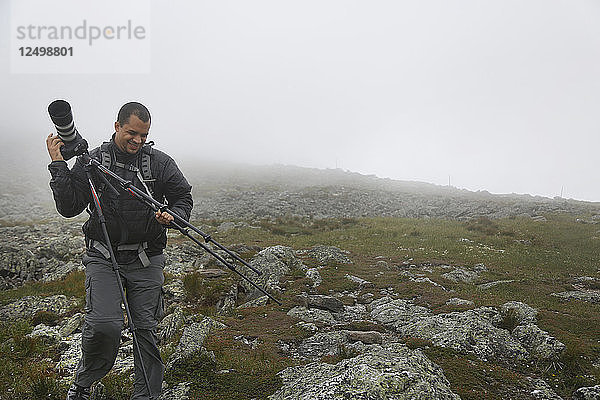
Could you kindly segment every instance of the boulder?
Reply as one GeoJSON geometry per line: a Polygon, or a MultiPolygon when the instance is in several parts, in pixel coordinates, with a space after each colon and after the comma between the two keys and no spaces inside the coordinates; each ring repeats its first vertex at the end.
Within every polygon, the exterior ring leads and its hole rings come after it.
{"type": "Polygon", "coordinates": [[[345,331],[347,340],[351,343],[359,341],[365,344],[382,344],[382,336],[380,332],[374,331],[345,331]]]}
{"type": "Polygon", "coordinates": [[[551,295],[559,298],[566,301],[575,300],[593,303],[600,303],[600,290],[576,290],[574,291],[569,291],[557,293],[552,293],[551,295]]]}
{"type": "Polygon", "coordinates": [[[391,328],[396,329],[406,324],[415,319],[426,317],[430,315],[431,311],[427,308],[415,305],[409,301],[401,299],[393,300],[389,297],[384,297],[374,301],[369,305],[371,310],[370,315],[372,319],[391,328]]]}
{"type": "Polygon", "coordinates": [[[294,353],[295,357],[307,359],[313,359],[325,356],[331,356],[338,355],[342,347],[347,344],[346,336],[343,332],[337,331],[328,332],[318,333],[302,341],[294,353]]]}
{"type": "Polygon", "coordinates": [[[311,280],[313,281],[312,287],[315,288],[319,286],[322,282],[322,278],[317,268],[309,268],[306,272],[306,277],[311,280]]]}
{"type": "Polygon", "coordinates": [[[496,327],[500,321],[500,315],[496,310],[486,307],[460,312],[432,315],[429,309],[417,306],[406,300],[399,299],[390,301],[388,297],[373,301],[371,305],[371,318],[393,329],[403,336],[409,336],[431,341],[436,346],[451,348],[459,352],[473,354],[484,360],[498,359],[506,362],[523,361],[527,359],[529,354],[519,341],[512,337],[508,331],[496,327]]]}
{"type": "Polygon", "coordinates": [[[411,350],[403,345],[395,343],[384,347],[375,345],[372,350],[351,358],[343,360],[334,365],[317,362],[295,367],[290,367],[279,373],[283,381],[283,387],[268,398],[271,400],[311,400],[354,399],[358,400],[387,399],[394,400],[423,398],[460,400],[459,396],[452,392],[441,368],[432,362],[418,350],[411,350]]]}
{"type": "Polygon", "coordinates": [[[496,327],[499,316],[497,310],[485,307],[461,312],[433,315],[421,318],[416,318],[409,322],[401,325],[396,324],[396,330],[403,335],[429,340],[435,345],[452,349],[462,353],[468,353],[473,354],[485,361],[490,360],[499,360],[509,363],[526,360],[529,355],[525,348],[505,330],[496,327]]]}
{"type": "Polygon", "coordinates": [[[60,343],[59,348],[61,353],[59,360],[55,366],[55,368],[59,374],[64,378],[60,380],[64,383],[70,382],[77,367],[82,354],[81,347],[81,341],[82,333],[77,333],[63,339],[60,343]]]}
{"type": "Polygon", "coordinates": [[[451,298],[445,303],[446,305],[455,306],[474,306],[474,302],[469,300],[466,300],[458,298],[451,298]]]}
{"type": "Polygon", "coordinates": [[[359,288],[361,289],[369,287],[374,287],[374,285],[370,282],[359,277],[357,277],[352,275],[346,274],[345,277],[348,280],[356,284],[358,284],[359,288]]]}
{"type": "Polygon", "coordinates": [[[510,301],[502,305],[500,309],[500,313],[503,318],[511,318],[515,325],[528,324],[532,324],[536,323],[537,310],[524,303],[516,301],[510,301]]]}
{"type": "Polygon", "coordinates": [[[470,270],[463,268],[457,268],[449,272],[441,275],[445,279],[451,280],[449,281],[455,282],[474,283],[479,277],[479,272],[477,271],[470,270]]]}
{"type": "Polygon", "coordinates": [[[301,250],[297,252],[300,255],[306,255],[316,260],[318,264],[324,266],[333,263],[347,264],[351,264],[352,262],[348,257],[349,252],[334,246],[317,245],[308,250],[301,250]]]}
{"type": "MultiPolygon", "coordinates": [[[[269,290],[281,291],[279,285],[279,281],[282,276],[295,269],[306,269],[302,263],[296,256],[293,250],[289,247],[279,245],[266,248],[255,255],[250,262],[253,267],[262,272],[262,275],[258,276],[248,268],[242,265],[237,268],[244,274],[250,278],[259,286],[269,290]]],[[[252,298],[261,295],[257,289],[243,279],[240,284],[245,292],[252,298]]]]}
{"type": "Polygon", "coordinates": [[[60,316],[65,314],[71,309],[78,305],[77,300],[73,298],[68,298],[64,295],[55,295],[46,297],[34,296],[27,296],[6,305],[0,308],[0,319],[4,320],[13,319],[25,319],[33,317],[37,313],[41,311],[53,313],[60,316]]]}
{"type": "Polygon", "coordinates": [[[60,324],[59,329],[59,333],[62,337],[66,337],[72,334],[76,331],[80,329],[84,321],[84,315],[81,313],[76,313],[71,317],[65,320],[64,322],[60,324]]]}
{"type": "Polygon", "coordinates": [[[200,322],[194,322],[186,326],[180,339],[175,351],[171,356],[166,364],[168,370],[174,368],[178,362],[197,352],[206,352],[203,346],[204,341],[212,330],[225,328],[225,325],[208,317],[204,317],[200,322]]]}
{"type": "Polygon", "coordinates": [[[530,392],[531,396],[535,399],[544,400],[564,400],[555,393],[552,389],[543,379],[537,378],[532,378],[528,377],[527,380],[530,385],[530,392]]]}
{"type": "Polygon", "coordinates": [[[305,322],[317,323],[328,324],[334,324],[335,320],[333,316],[330,312],[326,310],[316,309],[311,309],[301,306],[297,306],[288,311],[287,315],[300,319],[305,322]]]}
{"type": "Polygon", "coordinates": [[[305,307],[310,308],[318,308],[324,310],[330,311],[335,313],[344,311],[344,305],[341,301],[336,298],[331,296],[321,295],[308,295],[305,293],[299,296],[305,307]]]}
{"type": "Polygon", "coordinates": [[[161,343],[169,342],[185,324],[185,317],[182,310],[178,306],[175,311],[167,315],[162,319],[158,325],[157,330],[157,336],[161,343]]]}
{"type": "Polygon", "coordinates": [[[252,307],[257,307],[266,305],[269,301],[269,297],[265,295],[252,300],[247,302],[237,307],[239,309],[247,308],[252,307]]]}
{"type": "Polygon", "coordinates": [[[489,282],[482,284],[477,285],[478,289],[483,290],[487,290],[492,288],[496,286],[508,283],[512,283],[516,281],[514,280],[498,280],[500,281],[495,281],[489,282]]]}
{"type": "Polygon", "coordinates": [[[158,398],[158,400],[189,400],[189,395],[191,388],[191,384],[187,382],[183,382],[176,385],[172,387],[165,388],[162,393],[158,398]]]}
{"type": "Polygon", "coordinates": [[[541,360],[558,360],[560,356],[564,351],[566,346],[555,338],[549,335],[548,332],[544,331],[534,324],[523,324],[514,328],[511,335],[519,340],[519,341],[530,353],[534,357],[541,360]]]}
{"type": "Polygon", "coordinates": [[[57,343],[60,341],[61,337],[57,328],[52,326],[47,326],[44,324],[39,324],[34,327],[31,333],[28,334],[27,337],[34,338],[40,338],[45,341],[51,343],[57,343]]]}
{"type": "Polygon", "coordinates": [[[589,387],[582,387],[578,389],[573,393],[572,398],[574,400],[596,400],[600,399],[600,385],[596,385],[589,387]]]}

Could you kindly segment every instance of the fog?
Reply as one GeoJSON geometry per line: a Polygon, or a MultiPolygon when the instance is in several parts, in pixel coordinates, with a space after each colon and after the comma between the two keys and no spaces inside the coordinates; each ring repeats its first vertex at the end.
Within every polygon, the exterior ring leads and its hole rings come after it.
{"type": "MultiPolygon", "coordinates": [[[[0,0],[0,89],[0,132],[3,144],[0,154],[4,162],[49,179],[45,138],[53,129],[46,110],[52,99],[63,98],[71,103],[78,129],[93,147],[110,138],[118,109],[124,103],[135,99],[147,105],[153,115],[149,140],[180,161],[232,162],[259,165],[276,163],[321,168],[337,168],[401,180],[412,180],[496,193],[523,193],[600,201],[598,172],[600,81],[600,3],[595,1],[357,1],[289,1],[151,2],[151,72],[136,74],[30,74],[10,73],[10,1],[0,0]]],[[[140,55],[134,51],[111,60],[116,64],[132,62],[140,55]]]]}

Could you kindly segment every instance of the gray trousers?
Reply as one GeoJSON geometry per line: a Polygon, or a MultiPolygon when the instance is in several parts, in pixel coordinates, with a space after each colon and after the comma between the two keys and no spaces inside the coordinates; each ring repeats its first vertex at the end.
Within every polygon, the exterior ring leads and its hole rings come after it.
{"type": "MultiPolygon", "coordinates": [[[[75,380],[76,384],[87,387],[107,374],[114,364],[119,348],[124,320],[123,310],[121,306],[122,301],[111,262],[104,257],[84,256],[86,296],[85,320],[82,331],[82,357],[78,365],[75,380]]],[[[144,267],[139,260],[129,264],[119,265],[119,271],[134,324],[151,390],[154,396],[160,394],[165,368],[159,352],[155,330],[159,320],[163,317],[164,309],[162,294],[162,286],[164,282],[163,270],[165,258],[163,254],[150,257],[150,266],[144,267]]],[[[134,367],[135,375],[133,400],[150,399],[145,383],[137,351],[134,347],[134,367]]]]}

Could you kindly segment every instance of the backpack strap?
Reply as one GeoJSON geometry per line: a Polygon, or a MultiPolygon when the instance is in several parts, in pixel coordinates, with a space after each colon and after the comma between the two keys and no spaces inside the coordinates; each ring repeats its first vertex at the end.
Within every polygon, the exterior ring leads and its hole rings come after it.
{"type": "Polygon", "coordinates": [[[101,152],[101,164],[109,170],[112,164],[112,159],[109,148],[109,142],[104,142],[101,146],[100,148],[101,152]]]}
{"type": "Polygon", "coordinates": [[[154,145],[154,142],[150,142],[142,147],[142,151],[140,167],[141,172],[143,177],[146,182],[155,182],[152,176],[151,165],[151,155],[153,152],[152,146],[154,145]]]}
{"type": "Polygon", "coordinates": [[[142,147],[141,151],[142,151],[140,162],[141,179],[142,183],[145,187],[148,193],[152,196],[154,195],[154,184],[155,180],[152,175],[151,164],[151,156],[153,152],[153,148],[154,142],[150,141],[142,147]]]}
{"type": "MultiPolygon", "coordinates": [[[[151,165],[151,155],[153,151],[152,147],[155,143],[150,141],[141,148],[141,158],[139,168],[133,165],[120,163],[121,162],[114,161],[114,165],[120,168],[128,170],[136,173],[139,179],[149,195],[153,197],[154,191],[154,180],[152,176],[151,165]]],[[[110,169],[113,162],[113,156],[109,146],[111,142],[104,142],[101,146],[101,151],[102,165],[107,168],[110,169]]]]}

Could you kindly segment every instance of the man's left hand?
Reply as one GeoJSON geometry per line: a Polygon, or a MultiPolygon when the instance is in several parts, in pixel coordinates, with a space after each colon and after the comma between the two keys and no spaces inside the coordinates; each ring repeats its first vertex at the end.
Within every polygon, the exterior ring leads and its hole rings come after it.
{"type": "Polygon", "coordinates": [[[155,213],[155,217],[157,221],[161,224],[165,225],[169,225],[174,219],[174,217],[170,214],[166,212],[161,212],[160,210],[155,213]]]}

